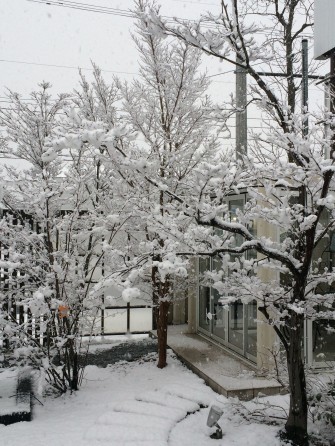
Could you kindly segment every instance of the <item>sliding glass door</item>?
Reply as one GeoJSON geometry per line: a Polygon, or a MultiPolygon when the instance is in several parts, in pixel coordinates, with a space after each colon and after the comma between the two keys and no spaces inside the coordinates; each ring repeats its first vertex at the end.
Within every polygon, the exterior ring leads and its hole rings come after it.
{"type": "MultiPolygon", "coordinates": [[[[334,366],[335,362],[335,319],[318,319],[313,321],[309,320],[305,321],[305,355],[307,363],[313,367],[320,368],[334,366]]],[[[326,307],[324,311],[327,311],[326,307]]]]}
{"type": "MultiPolygon", "coordinates": [[[[209,287],[204,278],[206,271],[219,271],[223,268],[220,257],[208,258],[199,258],[199,288],[198,311],[198,331],[203,333],[249,359],[256,362],[257,350],[257,328],[256,324],[257,312],[257,308],[256,301],[246,304],[238,299],[230,305],[223,305],[220,299],[219,293],[213,288],[209,287]]],[[[245,195],[231,196],[227,202],[230,222],[239,222],[239,211],[243,209],[246,199],[245,195]]],[[[242,242],[241,236],[235,236],[235,242],[237,246],[242,242]]],[[[215,230],[215,235],[220,236],[222,231],[215,230]]],[[[256,253],[249,253],[253,257],[256,253]]]]}
{"type": "Polygon", "coordinates": [[[204,273],[210,270],[210,258],[199,258],[199,279],[200,277],[198,296],[198,326],[203,330],[210,333],[211,329],[211,321],[210,316],[211,309],[210,298],[211,292],[210,287],[206,286],[205,281],[204,273]]]}
{"type": "Polygon", "coordinates": [[[205,281],[201,278],[205,271],[213,270],[216,266],[213,260],[209,259],[200,259],[199,264],[200,282],[199,287],[198,310],[198,331],[251,360],[256,362],[257,350],[257,328],[256,324],[257,312],[256,300],[248,304],[244,304],[239,300],[229,305],[223,305],[220,300],[220,295],[215,289],[204,285],[205,281]]]}

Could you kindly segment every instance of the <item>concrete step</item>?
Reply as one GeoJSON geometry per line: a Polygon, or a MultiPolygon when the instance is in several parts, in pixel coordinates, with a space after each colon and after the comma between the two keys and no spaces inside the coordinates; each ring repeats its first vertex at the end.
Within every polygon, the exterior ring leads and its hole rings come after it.
{"type": "MultiPolygon", "coordinates": [[[[256,368],[241,358],[197,334],[187,334],[187,326],[182,325],[180,326],[169,326],[168,331],[168,337],[167,341],[168,345],[183,363],[206,382],[214,391],[227,397],[237,397],[242,400],[249,400],[261,395],[274,395],[279,393],[283,387],[274,379],[269,379],[257,376],[256,368]]],[[[154,338],[157,333],[153,331],[151,334],[154,338]]]]}

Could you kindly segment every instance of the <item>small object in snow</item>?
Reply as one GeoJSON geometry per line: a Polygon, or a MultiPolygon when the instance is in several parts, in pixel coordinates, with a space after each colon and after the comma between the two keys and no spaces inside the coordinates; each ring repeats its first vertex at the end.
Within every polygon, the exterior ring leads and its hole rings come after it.
{"type": "Polygon", "coordinates": [[[2,402],[0,413],[0,424],[7,425],[23,421],[31,421],[32,417],[32,378],[29,373],[25,372],[17,374],[16,372],[5,372],[0,384],[0,390],[2,402]]]}
{"type": "Polygon", "coordinates": [[[207,426],[211,427],[215,427],[217,428],[215,432],[210,435],[210,438],[215,439],[222,439],[222,430],[218,423],[218,421],[223,414],[223,410],[219,407],[215,405],[212,405],[210,409],[209,414],[207,420],[207,426]]]}

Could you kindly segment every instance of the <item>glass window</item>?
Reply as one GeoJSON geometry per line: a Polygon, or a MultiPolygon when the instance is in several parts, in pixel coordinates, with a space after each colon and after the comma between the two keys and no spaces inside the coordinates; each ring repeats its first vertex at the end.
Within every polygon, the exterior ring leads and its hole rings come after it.
{"type": "Polygon", "coordinates": [[[257,315],[257,303],[254,299],[254,301],[245,306],[246,317],[247,319],[246,323],[247,327],[246,340],[246,349],[247,353],[255,357],[257,356],[257,321],[256,323],[257,315]]]}
{"type": "Polygon", "coordinates": [[[313,345],[312,349],[313,353],[313,361],[318,362],[326,362],[335,361],[335,320],[324,320],[313,321],[312,330],[312,339],[313,345]]]}
{"type": "Polygon", "coordinates": [[[210,288],[201,286],[199,288],[199,326],[207,331],[210,331],[210,318],[209,320],[208,315],[210,312],[210,288]]]}
{"type": "Polygon", "coordinates": [[[229,324],[228,341],[234,346],[242,350],[243,350],[243,330],[244,326],[243,321],[244,323],[243,314],[243,304],[239,299],[233,303],[229,305],[229,324]]]}
{"type": "MultiPolygon", "coordinates": [[[[238,212],[239,210],[243,210],[244,204],[244,198],[242,199],[230,200],[229,203],[229,207],[230,221],[233,222],[238,222],[238,212]]],[[[235,234],[236,245],[239,246],[243,241],[243,240],[242,236],[237,234],[236,236],[235,234]]]]}
{"type": "Polygon", "coordinates": [[[206,331],[210,331],[210,325],[211,320],[208,318],[208,314],[209,314],[211,310],[210,305],[210,287],[202,285],[203,278],[203,274],[210,269],[210,258],[199,258],[199,284],[200,282],[199,289],[199,326],[206,331]]]}
{"type": "Polygon", "coordinates": [[[219,294],[216,290],[212,289],[213,303],[214,310],[213,313],[213,334],[218,337],[224,340],[225,339],[225,335],[226,323],[225,324],[226,316],[226,311],[224,307],[219,301],[219,300],[221,296],[219,294]]]}
{"type": "MultiPolygon", "coordinates": [[[[257,315],[257,304],[255,300],[248,305],[243,304],[240,299],[226,307],[220,303],[220,294],[214,288],[206,286],[203,280],[203,274],[207,271],[220,271],[222,268],[222,259],[218,256],[211,259],[207,258],[199,258],[199,328],[209,334],[214,336],[225,345],[253,360],[257,355],[257,327],[256,323],[257,315]]],[[[228,201],[229,218],[231,222],[239,222],[238,214],[239,210],[243,211],[246,196],[242,195],[228,201]]],[[[236,235],[235,240],[236,246],[240,245],[243,241],[243,236],[236,235]]],[[[255,257],[256,253],[251,251],[246,254],[247,258],[255,257]]],[[[231,261],[241,256],[237,254],[229,256],[231,261]]],[[[221,231],[215,230],[216,235],[221,236],[221,231]]],[[[254,229],[251,223],[249,229],[252,233],[254,229]]],[[[230,274],[226,270],[225,273],[230,274]]]]}
{"type": "MultiPolygon", "coordinates": [[[[213,312],[213,316],[212,320],[213,324],[213,334],[221,339],[225,339],[225,311],[223,305],[219,301],[221,296],[218,291],[212,288],[211,293],[212,291],[213,312]]],[[[212,260],[212,271],[220,271],[222,268],[222,261],[219,256],[215,256],[212,260]]]]}
{"type": "MultiPolygon", "coordinates": [[[[310,341],[312,345],[310,347],[312,350],[312,360],[317,363],[335,361],[335,319],[319,319],[312,322],[312,335],[310,341]]],[[[325,267],[331,270],[335,267],[335,233],[331,232],[328,237],[324,237],[318,244],[313,254],[313,259],[323,259],[318,264],[320,271],[324,271],[325,267]]],[[[334,285],[323,284],[317,288],[317,292],[322,293],[335,293],[335,289],[334,285]]],[[[328,212],[324,212],[321,216],[320,223],[326,226],[329,221],[329,216],[328,212]]],[[[321,306],[317,309],[320,311],[327,310],[321,306]]]]}

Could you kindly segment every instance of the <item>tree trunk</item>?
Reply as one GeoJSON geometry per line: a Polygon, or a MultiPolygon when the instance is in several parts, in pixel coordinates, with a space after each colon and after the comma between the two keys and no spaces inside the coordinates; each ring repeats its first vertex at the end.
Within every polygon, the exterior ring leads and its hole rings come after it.
{"type": "Polygon", "coordinates": [[[166,367],[167,363],[167,339],[168,319],[169,301],[161,301],[159,305],[158,317],[157,324],[158,351],[158,362],[157,367],[162,368],[166,367]]]}
{"type": "Polygon", "coordinates": [[[292,312],[290,319],[289,346],[288,344],[287,358],[288,372],[290,388],[290,402],[289,413],[285,428],[287,438],[292,441],[295,446],[304,446],[308,445],[307,426],[307,416],[308,412],[306,390],[306,385],[304,364],[302,355],[304,318],[303,315],[292,312]]]}
{"type": "MultiPolygon", "coordinates": [[[[166,367],[167,363],[167,338],[168,318],[168,314],[170,299],[171,285],[169,277],[165,277],[163,282],[157,266],[153,266],[152,271],[153,299],[155,311],[157,329],[158,349],[158,360],[157,367],[162,369],[166,367]]],[[[160,190],[160,195],[159,199],[160,203],[160,212],[163,217],[164,215],[164,192],[160,190]]],[[[160,168],[160,176],[165,178],[165,160],[160,168]]],[[[153,261],[161,262],[162,258],[161,254],[157,254],[153,256],[153,261]]],[[[164,239],[158,238],[159,246],[163,249],[165,244],[164,239]]],[[[165,125],[163,123],[163,129],[166,133],[165,125]]],[[[164,122],[165,118],[161,121],[164,122]]]]}
{"type": "Polygon", "coordinates": [[[71,337],[70,339],[68,338],[65,345],[64,359],[65,365],[66,371],[67,369],[66,376],[67,380],[71,391],[77,391],[78,389],[79,377],[79,373],[78,354],[76,350],[76,340],[72,338],[72,332],[76,331],[73,326],[71,327],[70,321],[68,317],[64,317],[63,320],[65,332],[67,336],[71,337]]]}
{"type": "Polygon", "coordinates": [[[77,354],[75,351],[73,359],[73,375],[71,385],[71,390],[73,390],[77,391],[78,389],[79,375],[79,371],[77,354]]]}
{"type": "MultiPolygon", "coordinates": [[[[158,270],[157,266],[153,266],[152,268],[151,275],[152,291],[153,313],[153,330],[157,330],[158,319],[159,315],[159,285],[158,274],[158,270]]],[[[155,256],[152,260],[156,260],[155,256]]]]}
{"type": "MultiPolygon", "coordinates": [[[[158,359],[157,368],[165,368],[167,364],[167,340],[168,318],[168,314],[170,302],[171,283],[168,278],[163,282],[160,280],[159,273],[157,266],[152,266],[151,277],[153,292],[153,304],[154,318],[157,331],[158,349],[158,359]]],[[[159,254],[152,259],[156,261],[162,261],[159,254]]]]}

